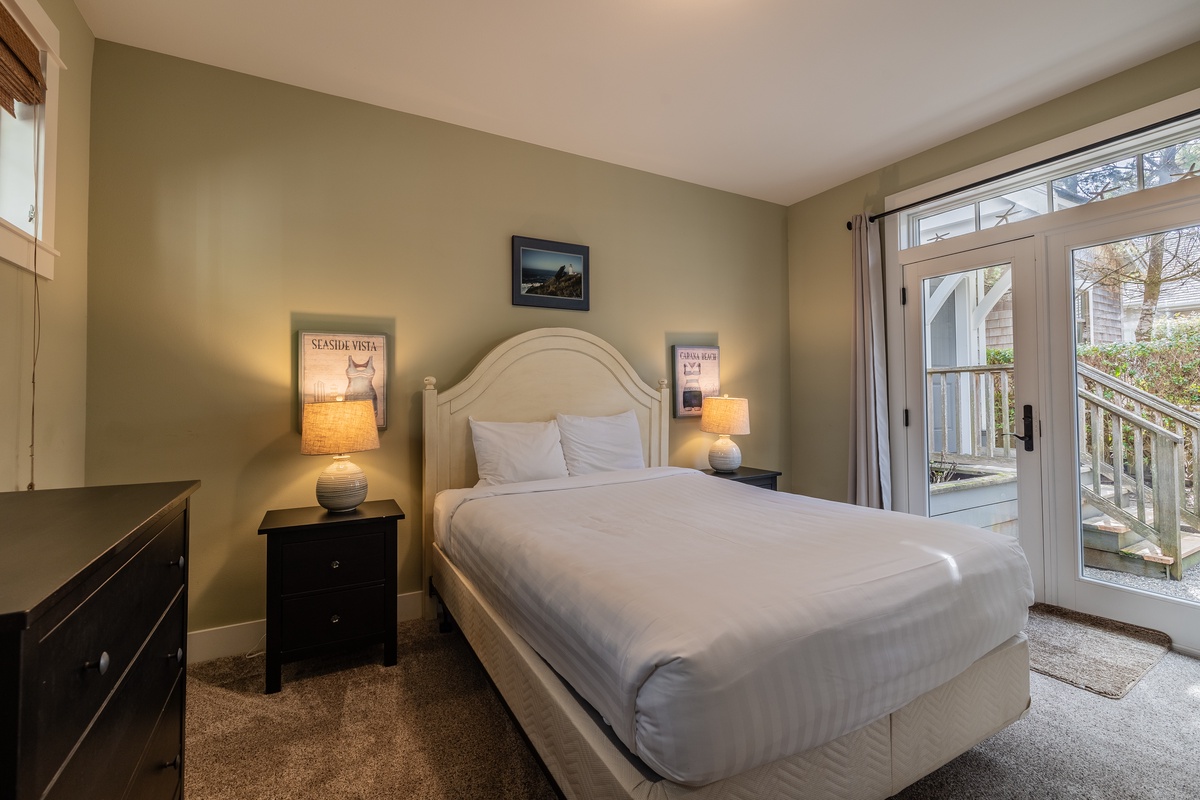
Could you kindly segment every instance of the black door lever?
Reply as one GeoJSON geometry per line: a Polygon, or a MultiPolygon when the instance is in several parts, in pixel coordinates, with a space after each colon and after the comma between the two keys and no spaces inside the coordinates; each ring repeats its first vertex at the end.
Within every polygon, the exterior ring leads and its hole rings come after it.
{"type": "Polygon", "coordinates": [[[1034,449],[1033,418],[1032,405],[1026,403],[1023,407],[1022,425],[1023,427],[1023,436],[1015,433],[1009,434],[1024,442],[1024,450],[1031,453],[1034,449]]]}

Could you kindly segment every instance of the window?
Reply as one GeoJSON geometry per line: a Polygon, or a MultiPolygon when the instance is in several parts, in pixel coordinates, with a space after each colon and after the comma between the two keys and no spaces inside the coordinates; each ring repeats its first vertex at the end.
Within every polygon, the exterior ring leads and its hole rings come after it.
{"type": "Polygon", "coordinates": [[[62,67],[58,54],[59,32],[36,0],[0,0],[14,19],[40,52],[43,75],[47,83],[46,103],[39,107],[16,102],[14,116],[0,109],[0,259],[22,268],[32,270],[35,265],[40,276],[52,279],[56,254],[54,247],[54,192],[55,182],[59,72],[62,67]]]}
{"type": "Polygon", "coordinates": [[[901,249],[943,240],[1081,205],[1094,203],[1153,187],[1200,176],[1200,117],[1186,120],[1039,168],[1035,168],[925,204],[904,214],[901,219],[901,249]]]}

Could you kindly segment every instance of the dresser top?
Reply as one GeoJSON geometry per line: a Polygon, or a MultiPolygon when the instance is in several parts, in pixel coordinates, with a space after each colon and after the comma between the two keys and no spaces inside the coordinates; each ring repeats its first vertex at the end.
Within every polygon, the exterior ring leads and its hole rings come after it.
{"type": "Polygon", "coordinates": [[[185,501],[200,485],[199,481],[168,482],[0,493],[0,630],[24,629],[52,605],[131,544],[138,532],[167,514],[169,510],[185,501]]]}

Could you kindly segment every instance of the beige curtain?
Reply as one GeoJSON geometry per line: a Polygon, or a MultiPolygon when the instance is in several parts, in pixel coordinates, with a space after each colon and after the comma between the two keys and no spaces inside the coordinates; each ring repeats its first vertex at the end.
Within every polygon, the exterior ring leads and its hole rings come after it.
{"type": "Polygon", "coordinates": [[[891,509],[890,455],[888,425],[886,357],[884,334],[884,306],[878,225],[860,214],[852,218],[854,289],[854,318],[852,368],[852,419],[849,474],[849,500],[855,504],[885,509],[891,509]]]}

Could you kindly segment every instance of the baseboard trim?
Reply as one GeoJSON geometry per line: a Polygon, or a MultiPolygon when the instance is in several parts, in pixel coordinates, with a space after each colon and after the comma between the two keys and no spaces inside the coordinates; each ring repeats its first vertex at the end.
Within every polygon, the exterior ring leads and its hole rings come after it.
{"type": "MultiPolygon", "coordinates": [[[[263,650],[266,628],[265,618],[242,623],[189,632],[187,639],[187,663],[197,663],[234,655],[247,655],[263,650]]],[[[421,618],[423,593],[418,591],[397,595],[397,618],[401,621],[421,618]]]]}

